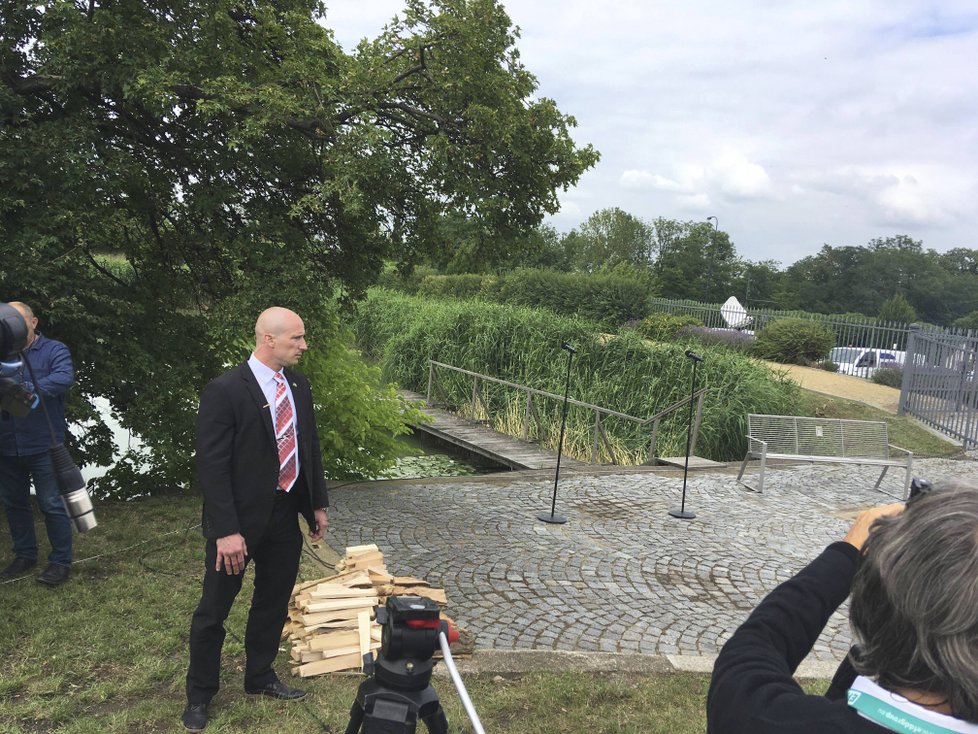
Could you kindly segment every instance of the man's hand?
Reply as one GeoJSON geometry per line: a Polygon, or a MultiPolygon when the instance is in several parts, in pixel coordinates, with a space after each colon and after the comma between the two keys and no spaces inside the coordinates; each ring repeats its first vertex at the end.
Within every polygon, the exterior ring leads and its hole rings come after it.
{"type": "Polygon", "coordinates": [[[316,528],[310,530],[309,536],[311,541],[315,542],[322,539],[326,530],[329,526],[327,514],[324,509],[318,509],[314,512],[316,524],[316,528]]]}
{"type": "Polygon", "coordinates": [[[247,555],[247,549],[244,537],[240,534],[234,534],[217,539],[216,543],[217,551],[216,571],[220,572],[223,564],[227,575],[236,575],[243,572],[245,565],[245,559],[247,555]]]}
{"type": "Polygon", "coordinates": [[[857,548],[861,550],[870,533],[871,526],[878,518],[900,514],[906,506],[902,501],[872,508],[859,514],[844,539],[844,540],[857,548]]]}

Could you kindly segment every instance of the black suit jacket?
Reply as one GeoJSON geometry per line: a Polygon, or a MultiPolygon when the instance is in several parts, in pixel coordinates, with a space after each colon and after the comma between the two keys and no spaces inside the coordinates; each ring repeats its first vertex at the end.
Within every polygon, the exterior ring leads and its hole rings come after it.
{"type": "MultiPolygon", "coordinates": [[[[204,497],[202,524],[204,536],[213,540],[240,532],[248,544],[261,537],[271,514],[278,480],[279,464],[274,428],[267,400],[248,364],[242,363],[207,384],[201,394],[197,423],[196,454],[197,473],[204,497]]],[[[286,369],[284,375],[291,388],[294,404],[300,466],[300,473],[291,491],[297,493],[299,510],[311,528],[315,527],[314,509],[328,507],[328,499],[310,384],[303,375],[286,369]]]]}

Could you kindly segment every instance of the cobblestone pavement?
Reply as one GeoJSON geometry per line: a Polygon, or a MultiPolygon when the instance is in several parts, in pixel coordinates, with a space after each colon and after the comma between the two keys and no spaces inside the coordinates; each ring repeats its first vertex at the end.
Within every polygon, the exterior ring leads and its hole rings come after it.
{"type": "MultiPolygon", "coordinates": [[[[801,568],[827,544],[842,537],[857,510],[893,499],[871,490],[878,473],[869,466],[803,465],[769,470],[763,496],[743,488],[732,471],[688,474],[686,508],[696,513],[695,520],[677,520],[667,514],[681,502],[682,473],[561,474],[556,511],[569,519],[563,526],[538,522],[537,514],[551,511],[553,474],[517,475],[354,485],[332,489],[330,545],[339,552],[347,545],[377,542],[393,573],[423,577],[447,590],[450,614],[475,637],[476,649],[546,650],[712,656],[765,594],[801,568]]],[[[812,653],[813,660],[840,660],[850,645],[845,607],[834,615],[812,653]]],[[[960,477],[978,480],[978,461],[936,459],[915,461],[915,475],[935,479],[960,477]]],[[[897,490],[901,474],[892,469],[886,483],[897,490]]]]}

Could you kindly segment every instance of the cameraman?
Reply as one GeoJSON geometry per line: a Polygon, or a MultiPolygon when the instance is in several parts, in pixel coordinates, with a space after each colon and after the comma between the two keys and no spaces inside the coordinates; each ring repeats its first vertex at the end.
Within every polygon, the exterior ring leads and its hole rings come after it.
{"type": "MultiPolygon", "coordinates": [[[[833,543],[802,571],[770,593],[724,646],[715,664],[707,703],[708,731],[715,734],[818,733],[830,732],[877,733],[889,731],[927,733],[946,732],[978,733],[978,487],[939,487],[905,506],[900,503],[873,508],[860,515],[842,542],[833,543]],[[806,695],[791,676],[809,652],[829,618],[851,591],[850,621],[858,649],[851,654],[854,673],[842,688],[849,687],[848,699],[806,695]]],[[[837,687],[846,670],[845,664],[832,685],[837,687]]]]}
{"type": "MultiPolygon", "coordinates": [[[[14,559],[0,573],[0,578],[14,578],[36,566],[39,556],[30,495],[30,487],[32,478],[39,507],[44,516],[48,539],[52,548],[46,568],[37,580],[49,586],[57,586],[68,579],[72,557],[72,526],[59,490],[50,453],[52,438],[43,408],[38,407],[22,418],[0,411],[0,495],[12,537],[14,559]]],[[[26,365],[22,369],[21,379],[28,390],[38,395],[47,409],[57,443],[63,443],[65,435],[65,395],[74,378],[73,364],[68,348],[61,342],[46,338],[36,330],[38,321],[30,307],[22,302],[11,302],[27,323],[27,340],[23,352],[38,381],[34,384],[26,365]]]]}

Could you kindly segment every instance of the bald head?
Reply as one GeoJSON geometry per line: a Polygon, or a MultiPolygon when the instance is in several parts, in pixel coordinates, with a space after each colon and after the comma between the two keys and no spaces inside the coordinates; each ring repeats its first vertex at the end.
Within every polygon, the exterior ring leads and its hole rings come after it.
{"type": "Polygon", "coordinates": [[[23,302],[17,301],[12,301],[7,304],[16,307],[26,319],[31,319],[35,318],[33,311],[29,305],[23,302]]]}
{"type": "Polygon", "coordinates": [[[18,301],[12,301],[8,304],[15,308],[22,316],[26,323],[28,332],[26,344],[28,347],[33,343],[38,322],[30,306],[25,303],[18,301]]]}
{"type": "Polygon", "coordinates": [[[257,359],[272,369],[277,371],[285,367],[295,365],[307,347],[304,336],[304,325],[302,319],[293,311],[280,307],[272,307],[267,309],[258,317],[255,328],[256,340],[255,355],[257,359]]]}

